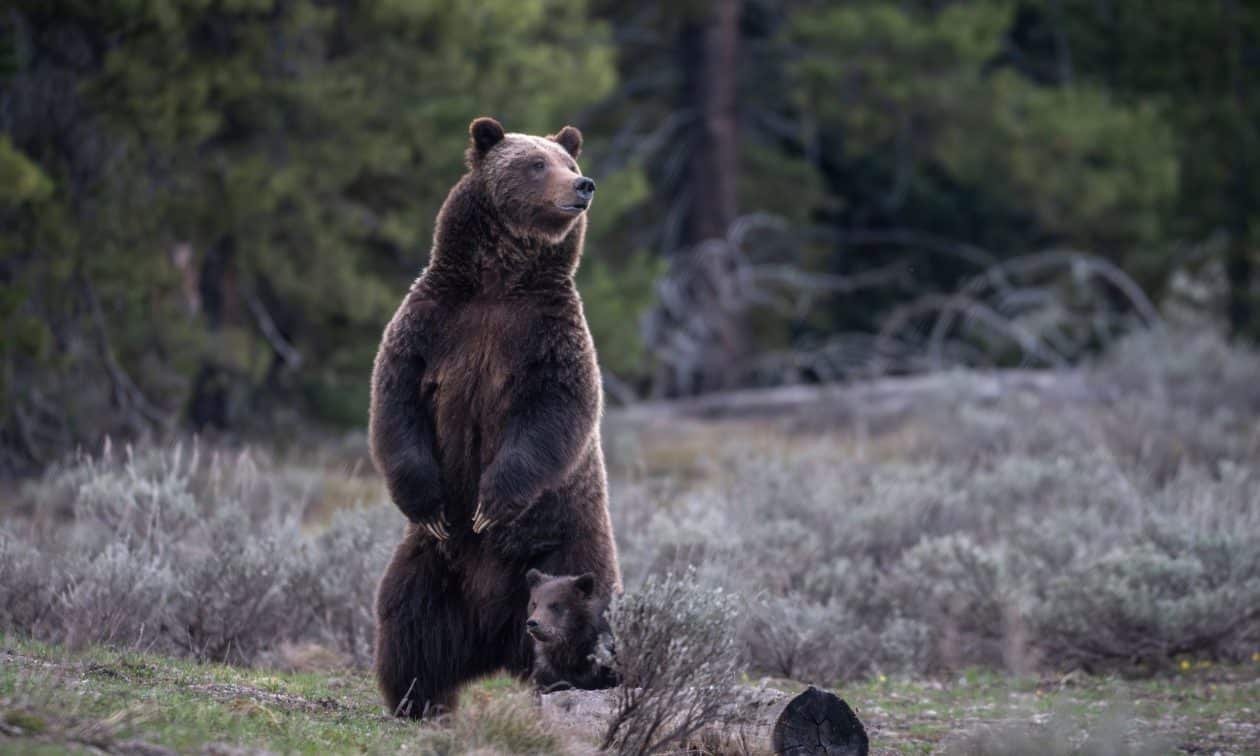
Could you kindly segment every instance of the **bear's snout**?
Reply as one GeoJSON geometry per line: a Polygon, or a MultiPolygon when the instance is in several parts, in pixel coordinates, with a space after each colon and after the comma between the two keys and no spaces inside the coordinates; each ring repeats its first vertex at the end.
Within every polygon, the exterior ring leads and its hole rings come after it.
{"type": "Polygon", "coordinates": [[[534,640],[544,644],[548,643],[552,639],[552,634],[548,629],[544,628],[538,620],[530,619],[525,623],[527,634],[534,640]]]}
{"type": "Polygon", "coordinates": [[[582,200],[589,201],[593,194],[596,188],[595,182],[591,179],[587,177],[578,177],[574,183],[574,189],[577,194],[582,200]]]}

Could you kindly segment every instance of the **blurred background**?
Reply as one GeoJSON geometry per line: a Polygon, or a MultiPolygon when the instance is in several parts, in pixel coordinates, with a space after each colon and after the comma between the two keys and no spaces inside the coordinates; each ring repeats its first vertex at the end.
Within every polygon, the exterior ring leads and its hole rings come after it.
{"type": "Polygon", "coordinates": [[[371,362],[383,326],[426,260],[436,210],[461,168],[469,120],[492,114],[510,130],[546,134],[572,122],[587,136],[582,169],[600,183],[579,280],[613,404],[746,387],[828,382],[957,366],[1062,367],[1089,358],[1129,331],[1172,321],[1250,343],[1260,336],[1260,6],[1246,0],[974,0],[852,0],[697,0],[684,2],[361,0],[16,0],[0,14],[0,473],[29,474],[81,444],[175,431],[290,437],[294,429],[363,427],[371,362]]]}
{"type": "MultiPolygon", "coordinates": [[[[542,728],[533,704],[495,714],[489,682],[450,735],[385,719],[371,677],[374,591],[404,522],[372,468],[365,438],[370,372],[383,327],[426,262],[437,208],[461,173],[470,119],[491,114],[510,130],[545,135],[573,123],[586,134],[581,166],[599,185],[578,280],[600,359],[608,403],[601,431],[626,594],[685,648],[720,649],[697,667],[687,654],[641,654],[682,672],[660,678],[721,693],[744,680],[845,687],[880,753],[1251,753],[1260,722],[1260,75],[1260,4],[1252,0],[690,0],[634,3],[605,0],[13,0],[0,4],[0,735],[134,752],[131,736],[186,752],[217,741],[253,752],[414,750],[422,735],[441,753],[558,753],[559,739],[484,747],[495,717],[542,728]],[[1022,732],[1010,744],[985,744],[989,727],[1022,732]]],[[[616,625],[620,658],[647,647],[643,632],[616,625]]]]}

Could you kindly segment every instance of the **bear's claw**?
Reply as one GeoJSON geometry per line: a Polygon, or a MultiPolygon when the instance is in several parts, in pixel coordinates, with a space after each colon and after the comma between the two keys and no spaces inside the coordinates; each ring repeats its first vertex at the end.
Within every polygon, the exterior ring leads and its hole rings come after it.
{"type": "Polygon", "coordinates": [[[495,520],[488,517],[480,511],[479,505],[477,511],[475,512],[472,527],[473,533],[479,534],[491,527],[495,524],[495,520]]]}
{"type": "Polygon", "coordinates": [[[418,525],[437,541],[443,542],[449,539],[449,532],[447,524],[443,516],[436,520],[418,523],[418,525]]]}

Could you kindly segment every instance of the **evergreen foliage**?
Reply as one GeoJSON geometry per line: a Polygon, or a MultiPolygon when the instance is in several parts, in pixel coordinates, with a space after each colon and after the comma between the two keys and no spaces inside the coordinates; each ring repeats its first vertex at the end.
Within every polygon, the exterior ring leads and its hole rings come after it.
{"type": "Polygon", "coordinates": [[[460,171],[468,121],[492,113],[514,130],[546,134],[571,121],[587,133],[584,167],[601,185],[579,281],[604,366],[628,393],[662,392],[639,321],[659,297],[655,282],[688,253],[709,185],[704,159],[736,160],[737,211],[778,217],[791,240],[754,245],[753,262],[789,265],[807,275],[856,276],[896,265],[906,272],[894,284],[818,294],[803,309],[758,309],[739,323],[749,352],[799,349],[839,333],[870,334],[912,295],[950,292],[991,263],[1051,246],[1084,250],[1117,264],[1157,296],[1179,270],[1223,282],[1221,318],[1242,338],[1260,336],[1260,89],[1260,5],[1231,1],[1150,3],[1133,0],[981,0],[977,2],[749,0],[738,1],[737,67],[705,65],[716,2],[652,3],[540,0],[452,3],[433,0],[15,0],[0,20],[0,470],[34,471],[77,445],[179,427],[285,431],[297,420],[362,425],[371,357],[384,321],[424,262],[436,209],[460,171]],[[713,152],[704,101],[722,76],[733,76],[739,137],[735,153],[713,152]]]}

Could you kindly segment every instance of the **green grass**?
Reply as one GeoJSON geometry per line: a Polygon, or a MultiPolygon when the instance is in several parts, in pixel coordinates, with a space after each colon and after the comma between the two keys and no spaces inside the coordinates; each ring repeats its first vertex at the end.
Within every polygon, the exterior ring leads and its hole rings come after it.
{"type": "Polygon", "coordinates": [[[8,639],[0,668],[0,704],[5,710],[5,723],[22,729],[22,735],[36,735],[57,742],[91,744],[89,731],[99,722],[97,740],[120,741],[135,738],[181,750],[196,749],[208,742],[292,752],[393,750],[416,737],[418,727],[385,718],[369,679],[359,674],[282,673],[235,668],[98,648],[72,654],[45,645],[8,639]],[[38,719],[45,724],[40,733],[20,723],[38,719]]]}
{"type": "Polygon", "coordinates": [[[1171,675],[1139,680],[1071,674],[1058,679],[1010,676],[986,670],[968,670],[947,680],[879,679],[837,690],[854,708],[867,727],[876,750],[888,753],[928,753],[966,732],[986,727],[1017,724],[1067,723],[1083,735],[1118,723],[1145,739],[1159,744],[1141,753],[1189,752],[1260,753],[1260,662],[1228,667],[1200,665],[1171,675]]]}
{"type": "MultiPolygon", "coordinates": [[[[369,674],[362,671],[287,672],[230,667],[97,647],[77,652],[11,637],[0,640],[0,751],[7,753],[55,753],[70,749],[124,749],[135,740],[184,752],[201,750],[209,743],[284,753],[415,752],[440,756],[484,749],[500,753],[543,754],[562,752],[570,744],[546,730],[527,693],[506,677],[489,678],[467,690],[460,714],[440,725],[399,721],[385,714],[369,674]]],[[[873,753],[930,753],[966,734],[993,725],[1044,723],[1057,716],[1083,733],[1118,721],[1165,744],[1158,752],[1191,750],[1248,753],[1260,743],[1260,661],[1233,667],[1193,665],[1174,674],[1142,680],[1072,675],[1059,679],[1016,677],[972,669],[945,680],[879,678],[836,690],[853,706],[871,734],[873,753]]],[[[804,687],[794,681],[773,681],[773,685],[792,692],[804,687]]]]}
{"type": "Polygon", "coordinates": [[[181,751],[199,751],[208,743],[289,753],[393,752],[403,749],[435,754],[458,753],[476,746],[491,746],[508,753],[550,753],[562,747],[554,736],[542,731],[523,702],[529,699],[516,684],[505,678],[490,678],[467,692],[478,699],[465,707],[486,727],[474,727],[457,717],[441,726],[402,721],[386,715],[369,674],[360,671],[286,672],[229,667],[96,647],[74,653],[40,643],[8,638],[0,644],[0,752],[53,752],[69,747],[112,748],[136,740],[181,751]]]}

